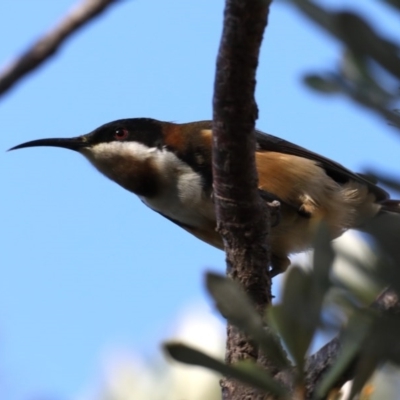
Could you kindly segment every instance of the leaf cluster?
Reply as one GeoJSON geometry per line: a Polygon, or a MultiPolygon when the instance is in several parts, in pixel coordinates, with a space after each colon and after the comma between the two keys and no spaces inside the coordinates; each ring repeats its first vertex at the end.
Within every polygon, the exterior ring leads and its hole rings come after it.
{"type": "Polygon", "coordinates": [[[250,299],[235,282],[223,276],[211,272],[206,275],[206,287],[220,313],[232,324],[241,329],[258,345],[260,350],[281,370],[285,371],[291,376],[292,384],[290,388],[285,387],[270,374],[254,363],[243,361],[232,365],[228,365],[207,355],[200,351],[180,343],[167,343],[164,348],[175,359],[184,363],[206,367],[283,399],[290,398],[292,389],[306,397],[305,389],[307,377],[306,360],[311,344],[320,330],[329,329],[340,330],[341,351],[332,366],[319,382],[313,394],[314,399],[325,398],[344,373],[351,367],[355,373],[351,396],[356,396],[378,366],[387,361],[400,365],[400,346],[397,341],[400,336],[400,321],[398,313],[383,312],[366,301],[377,294],[377,281],[379,290],[390,285],[396,293],[400,294],[400,251],[398,244],[400,236],[400,217],[392,215],[382,215],[368,223],[365,228],[373,242],[375,266],[372,270],[369,261],[347,260],[360,275],[368,276],[375,285],[365,288],[366,294],[346,283],[346,279],[337,277],[332,268],[339,255],[332,247],[326,226],[321,226],[316,239],[313,266],[310,270],[295,266],[288,271],[281,302],[268,308],[266,316],[259,316],[250,299]],[[333,308],[341,314],[340,323],[328,320],[333,308]]]}
{"type": "MultiPolygon", "coordinates": [[[[400,115],[398,111],[398,104],[400,96],[400,45],[392,39],[381,35],[374,26],[358,13],[346,10],[328,10],[312,0],[285,0],[296,7],[300,12],[341,43],[343,47],[341,60],[337,67],[328,72],[309,73],[304,78],[305,83],[311,88],[324,94],[343,94],[362,106],[367,108],[382,117],[395,127],[400,128],[400,115]]],[[[396,0],[380,0],[380,2],[388,6],[400,17],[400,2],[396,0]]]]}

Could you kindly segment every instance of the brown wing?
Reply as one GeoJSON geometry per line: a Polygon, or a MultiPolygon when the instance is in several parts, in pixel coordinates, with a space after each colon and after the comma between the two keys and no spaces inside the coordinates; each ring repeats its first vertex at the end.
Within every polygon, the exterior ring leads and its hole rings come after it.
{"type": "Polygon", "coordinates": [[[256,139],[260,149],[265,151],[278,152],[297,156],[316,161],[326,172],[326,174],[339,183],[345,183],[351,180],[365,184],[373,194],[375,194],[377,201],[380,202],[388,199],[389,197],[388,193],[368,180],[364,175],[355,174],[338,163],[306,149],[272,135],[266,134],[260,131],[256,131],[256,139]]]}

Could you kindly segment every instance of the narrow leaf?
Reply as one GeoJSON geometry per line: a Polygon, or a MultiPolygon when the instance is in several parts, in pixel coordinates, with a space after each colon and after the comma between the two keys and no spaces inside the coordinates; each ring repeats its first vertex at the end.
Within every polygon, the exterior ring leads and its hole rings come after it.
{"type": "Polygon", "coordinates": [[[324,296],[331,286],[330,275],[331,269],[336,256],[331,243],[332,238],[329,232],[328,227],[325,223],[321,223],[317,231],[314,241],[313,270],[313,275],[312,273],[315,295],[321,297],[317,300],[322,304],[323,298],[324,296]]]}
{"type": "Polygon", "coordinates": [[[359,360],[357,364],[355,376],[351,387],[351,391],[348,399],[353,399],[362,389],[367,382],[371,377],[377,367],[379,363],[378,359],[372,356],[368,355],[363,355],[359,360]]]}
{"type": "Polygon", "coordinates": [[[364,353],[371,355],[382,360],[391,361],[392,363],[400,365],[400,346],[399,342],[400,332],[400,323],[398,313],[382,313],[380,314],[372,314],[374,317],[374,323],[364,349],[364,353]]]}
{"type": "Polygon", "coordinates": [[[224,276],[209,272],[206,275],[206,285],[209,292],[215,302],[216,306],[223,316],[240,329],[247,334],[260,346],[263,351],[276,366],[283,368],[289,367],[290,363],[287,358],[278,338],[268,329],[249,298],[236,282],[224,276]]]}
{"type": "Polygon", "coordinates": [[[324,375],[317,388],[315,394],[315,398],[320,399],[325,397],[329,391],[338,380],[338,379],[347,369],[359,353],[365,339],[372,321],[366,315],[359,313],[357,313],[352,316],[349,321],[347,326],[342,334],[342,346],[337,358],[331,369],[324,375]]]}
{"type": "Polygon", "coordinates": [[[304,83],[313,89],[323,93],[330,94],[337,93],[341,91],[341,87],[333,80],[329,78],[314,74],[311,74],[304,76],[304,83]]]}
{"type": "Polygon", "coordinates": [[[284,342],[295,361],[301,378],[304,365],[304,358],[313,337],[316,328],[315,319],[309,315],[314,313],[313,300],[309,297],[311,294],[312,281],[310,275],[300,268],[291,268],[288,273],[285,284],[282,303],[272,307],[268,311],[268,317],[271,324],[283,338],[284,342]]]}
{"type": "Polygon", "coordinates": [[[298,368],[300,381],[303,378],[304,358],[317,328],[320,322],[322,305],[326,294],[331,286],[330,277],[330,273],[335,254],[330,243],[331,238],[327,227],[322,223],[319,228],[315,240],[314,265],[314,269],[310,274],[299,268],[292,268],[288,273],[284,289],[282,304],[271,308],[269,315],[272,323],[281,335],[290,353],[296,362],[298,368]]]}
{"type": "Polygon", "coordinates": [[[164,348],[171,357],[176,360],[186,364],[200,366],[213,370],[225,376],[241,381],[241,382],[268,393],[270,393],[280,398],[284,398],[288,395],[286,389],[276,382],[273,379],[268,373],[256,365],[248,362],[242,362],[235,365],[228,365],[198,350],[183,344],[171,342],[164,344],[164,348]]]}
{"type": "Polygon", "coordinates": [[[367,223],[364,230],[375,238],[385,257],[380,264],[378,272],[381,275],[385,282],[390,283],[397,292],[400,293],[400,268],[397,267],[400,265],[400,250],[399,246],[400,230],[400,216],[396,214],[393,213],[389,214],[384,214],[374,218],[367,223]]]}

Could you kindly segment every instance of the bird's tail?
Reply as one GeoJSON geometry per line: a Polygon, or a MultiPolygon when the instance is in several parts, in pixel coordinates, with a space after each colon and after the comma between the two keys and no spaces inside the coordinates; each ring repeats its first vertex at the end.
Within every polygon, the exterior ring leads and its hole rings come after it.
{"type": "Polygon", "coordinates": [[[400,200],[389,199],[382,202],[381,205],[382,205],[381,212],[386,212],[399,213],[400,215],[400,200]]]}

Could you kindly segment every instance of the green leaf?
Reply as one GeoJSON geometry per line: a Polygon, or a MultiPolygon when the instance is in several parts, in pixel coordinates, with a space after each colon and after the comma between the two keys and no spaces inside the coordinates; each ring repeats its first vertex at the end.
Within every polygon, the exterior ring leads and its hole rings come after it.
{"type": "Polygon", "coordinates": [[[314,240],[313,271],[312,275],[314,288],[314,295],[318,296],[319,308],[322,306],[323,298],[331,286],[330,275],[333,263],[335,259],[336,255],[331,244],[332,237],[329,232],[328,227],[325,223],[321,223],[318,229],[314,240]]]}
{"type": "Polygon", "coordinates": [[[296,6],[298,9],[313,21],[333,35],[337,35],[337,29],[336,29],[332,15],[332,13],[328,12],[323,8],[318,5],[318,3],[313,2],[309,0],[289,0],[289,2],[296,6]]]}
{"type": "Polygon", "coordinates": [[[342,53],[341,68],[341,75],[347,80],[351,81],[355,84],[359,85],[362,84],[366,85],[372,83],[373,79],[369,72],[367,59],[364,55],[356,54],[352,51],[347,49],[342,53]]]}
{"type": "Polygon", "coordinates": [[[235,365],[228,365],[198,350],[180,343],[175,343],[171,342],[164,344],[164,348],[171,357],[176,360],[186,364],[200,366],[213,370],[223,375],[240,381],[246,384],[263,391],[263,392],[270,393],[281,398],[286,398],[288,394],[286,389],[274,380],[267,372],[256,365],[248,361],[239,363],[235,365]]]}
{"type": "Polygon", "coordinates": [[[341,88],[338,83],[331,79],[326,77],[322,77],[321,75],[314,74],[310,74],[303,77],[304,83],[312,89],[316,90],[323,93],[330,94],[337,93],[341,92],[341,88]]]}
{"type": "Polygon", "coordinates": [[[312,272],[307,272],[299,268],[293,268],[288,272],[284,287],[282,303],[269,309],[269,318],[272,325],[282,337],[289,351],[296,363],[300,382],[303,378],[304,362],[305,356],[320,322],[322,306],[324,301],[325,296],[331,286],[330,273],[335,254],[330,243],[331,238],[326,224],[321,224],[318,230],[314,242],[315,246],[314,259],[314,268],[312,272]]]}
{"type": "Polygon", "coordinates": [[[351,390],[349,397],[349,399],[353,399],[362,389],[367,382],[371,377],[377,367],[379,363],[378,359],[372,356],[368,355],[364,355],[360,357],[360,358],[357,364],[355,375],[352,383],[351,390]]]}
{"type": "Polygon", "coordinates": [[[398,343],[398,339],[400,335],[400,323],[397,315],[382,315],[373,310],[360,310],[351,317],[346,328],[342,334],[342,346],[336,361],[332,367],[323,378],[316,390],[316,398],[324,398],[331,388],[349,367],[356,358],[358,359],[353,382],[351,397],[359,393],[381,361],[391,361],[395,363],[400,363],[400,355],[398,343]]]}
{"type": "Polygon", "coordinates": [[[336,27],[339,34],[339,39],[345,43],[352,53],[363,56],[367,56],[373,59],[389,72],[400,79],[400,72],[398,66],[399,59],[398,54],[398,48],[397,44],[380,35],[375,31],[374,27],[359,15],[348,11],[336,12],[334,18],[336,27]]]}
{"type": "Polygon", "coordinates": [[[312,288],[313,284],[311,276],[302,269],[294,267],[288,271],[283,294],[283,299],[281,304],[271,307],[268,311],[268,317],[271,324],[282,337],[284,342],[297,365],[300,379],[301,381],[304,367],[304,357],[309,347],[319,320],[319,316],[315,312],[314,301],[312,297],[312,288]]]}
{"type": "Polygon", "coordinates": [[[342,344],[341,349],[334,364],[324,376],[318,385],[315,394],[315,398],[325,398],[325,397],[329,391],[342,375],[359,353],[365,339],[367,335],[372,322],[369,317],[362,313],[355,313],[350,319],[345,329],[342,334],[342,344]]]}
{"type": "Polygon", "coordinates": [[[377,272],[386,283],[390,283],[397,292],[400,293],[400,268],[398,267],[400,264],[400,249],[399,245],[400,231],[400,216],[395,213],[380,215],[370,220],[363,228],[363,230],[373,236],[383,253],[384,257],[379,264],[377,272]]]}
{"type": "Polygon", "coordinates": [[[385,313],[381,314],[374,314],[374,323],[364,349],[364,353],[365,353],[381,360],[385,360],[390,361],[400,366],[400,348],[399,344],[400,330],[400,323],[398,314],[385,313]]]}
{"type": "Polygon", "coordinates": [[[216,306],[223,316],[226,318],[234,325],[250,336],[254,340],[273,363],[280,368],[286,368],[291,365],[277,337],[268,329],[249,298],[239,285],[231,279],[221,275],[210,272],[206,273],[206,285],[207,289],[214,300],[216,306]]]}

